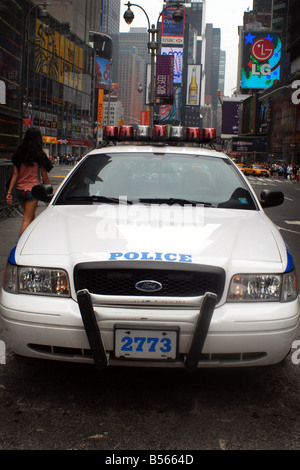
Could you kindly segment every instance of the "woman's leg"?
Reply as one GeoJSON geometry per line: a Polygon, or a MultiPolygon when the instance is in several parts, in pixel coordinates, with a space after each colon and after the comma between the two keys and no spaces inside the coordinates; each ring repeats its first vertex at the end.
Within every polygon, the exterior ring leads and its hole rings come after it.
{"type": "Polygon", "coordinates": [[[21,229],[20,230],[20,236],[22,233],[34,219],[35,218],[35,214],[38,202],[39,201],[26,201],[24,205],[24,212],[21,229]]]}

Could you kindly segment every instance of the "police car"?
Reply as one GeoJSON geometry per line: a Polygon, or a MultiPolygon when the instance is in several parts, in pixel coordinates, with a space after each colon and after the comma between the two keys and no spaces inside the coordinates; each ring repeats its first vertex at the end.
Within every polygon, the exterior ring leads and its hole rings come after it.
{"type": "Polygon", "coordinates": [[[241,171],[225,154],[209,148],[207,144],[215,137],[213,130],[174,127],[167,138],[166,126],[155,126],[149,143],[149,128],[140,125],[134,136],[130,125],[120,128],[110,127],[105,128],[106,146],[94,150],[85,156],[68,175],[53,196],[50,185],[38,185],[33,190],[35,197],[50,204],[22,235],[9,255],[1,296],[1,321],[6,343],[16,354],[38,358],[95,364],[98,369],[113,365],[124,366],[179,367],[192,371],[200,367],[212,367],[268,365],[281,362],[288,354],[297,329],[299,318],[299,303],[295,271],[292,257],[280,234],[264,212],[264,208],[282,204],[283,193],[264,190],[258,199],[241,171]]]}

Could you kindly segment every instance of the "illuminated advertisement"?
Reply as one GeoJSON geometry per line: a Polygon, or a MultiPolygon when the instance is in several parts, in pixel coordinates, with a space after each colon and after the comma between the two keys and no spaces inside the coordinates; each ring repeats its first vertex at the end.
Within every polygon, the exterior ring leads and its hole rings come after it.
{"type": "Polygon", "coordinates": [[[241,83],[241,89],[265,89],[271,87],[272,85],[280,80],[280,73],[281,51],[282,43],[279,35],[271,32],[263,32],[248,32],[244,38],[243,57],[241,83]]]}
{"type": "Polygon", "coordinates": [[[95,83],[96,88],[99,88],[108,90],[109,88],[110,83],[110,79],[111,61],[108,59],[97,57],[96,58],[96,85],[95,83]]]}
{"type": "Polygon", "coordinates": [[[200,102],[200,89],[201,69],[201,65],[188,65],[187,84],[186,105],[189,106],[199,106],[200,102]]]}
{"type": "Polygon", "coordinates": [[[41,21],[37,19],[36,28],[35,68],[36,73],[49,76],[49,78],[53,79],[78,90],[82,90],[83,72],[84,63],[83,62],[83,49],[73,42],[64,36],[53,30],[44,29],[41,21]]]}
{"type": "Polygon", "coordinates": [[[156,98],[173,98],[173,79],[174,61],[174,57],[170,55],[158,55],[156,58],[156,98]]]}
{"type": "Polygon", "coordinates": [[[161,50],[161,54],[164,55],[170,55],[174,57],[174,67],[173,80],[174,84],[180,84],[182,83],[182,79],[183,57],[183,48],[181,47],[162,47],[161,50]]]}
{"type": "Polygon", "coordinates": [[[185,10],[181,10],[183,15],[183,20],[178,24],[173,20],[172,16],[175,10],[173,9],[168,9],[163,12],[162,19],[162,23],[161,44],[177,44],[183,45],[184,39],[185,12],[185,10]]]}

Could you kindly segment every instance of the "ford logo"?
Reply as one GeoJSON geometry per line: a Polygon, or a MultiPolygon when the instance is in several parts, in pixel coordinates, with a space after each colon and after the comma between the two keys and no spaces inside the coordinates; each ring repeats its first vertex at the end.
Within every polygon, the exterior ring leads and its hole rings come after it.
{"type": "Polygon", "coordinates": [[[135,285],[136,289],[143,292],[156,292],[162,289],[162,284],[156,281],[152,280],[144,280],[137,282],[135,285]]]}

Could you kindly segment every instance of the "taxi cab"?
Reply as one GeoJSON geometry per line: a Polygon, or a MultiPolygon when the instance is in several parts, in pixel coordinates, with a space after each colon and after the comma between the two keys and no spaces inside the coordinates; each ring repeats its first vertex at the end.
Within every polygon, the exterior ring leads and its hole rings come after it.
{"type": "Polygon", "coordinates": [[[109,366],[180,367],[192,372],[201,367],[236,367],[270,365],[283,361],[289,352],[299,323],[299,305],[296,276],[292,256],[279,232],[266,215],[263,208],[281,204],[284,199],[283,193],[264,190],[258,198],[240,170],[226,155],[210,147],[214,134],[213,130],[173,127],[169,135],[165,126],[154,126],[153,135],[149,137],[149,129],[142,125],[135,131],[129,126],[118,128],[109,125],[104,132],[106,145],[90,152],[73,168],[54,194],[51,185],[37,185],[33,190],[35,197],[48,203],[47,207],[30,225],[17,241],[9,256],[1,293],[0,319],[6,345],[19,355],[55,360],[94,364],[98,369],[109,366]]]}
{"type": "Polygon", "coordinates": [[[262,166],[253,164],[251,165],[250,165],[245,168],[244,169],[243,173],[248,176],[248,175],[257,176],[262,176],[269,177],[270,175],[270,171],[262,166]]]}
{"type": "Polygon", "coordinates": [[[241,163],[237,163],[237,165],[239,169],[243,174],[244,172],[247,167],[245,164],[241,163]]]}

